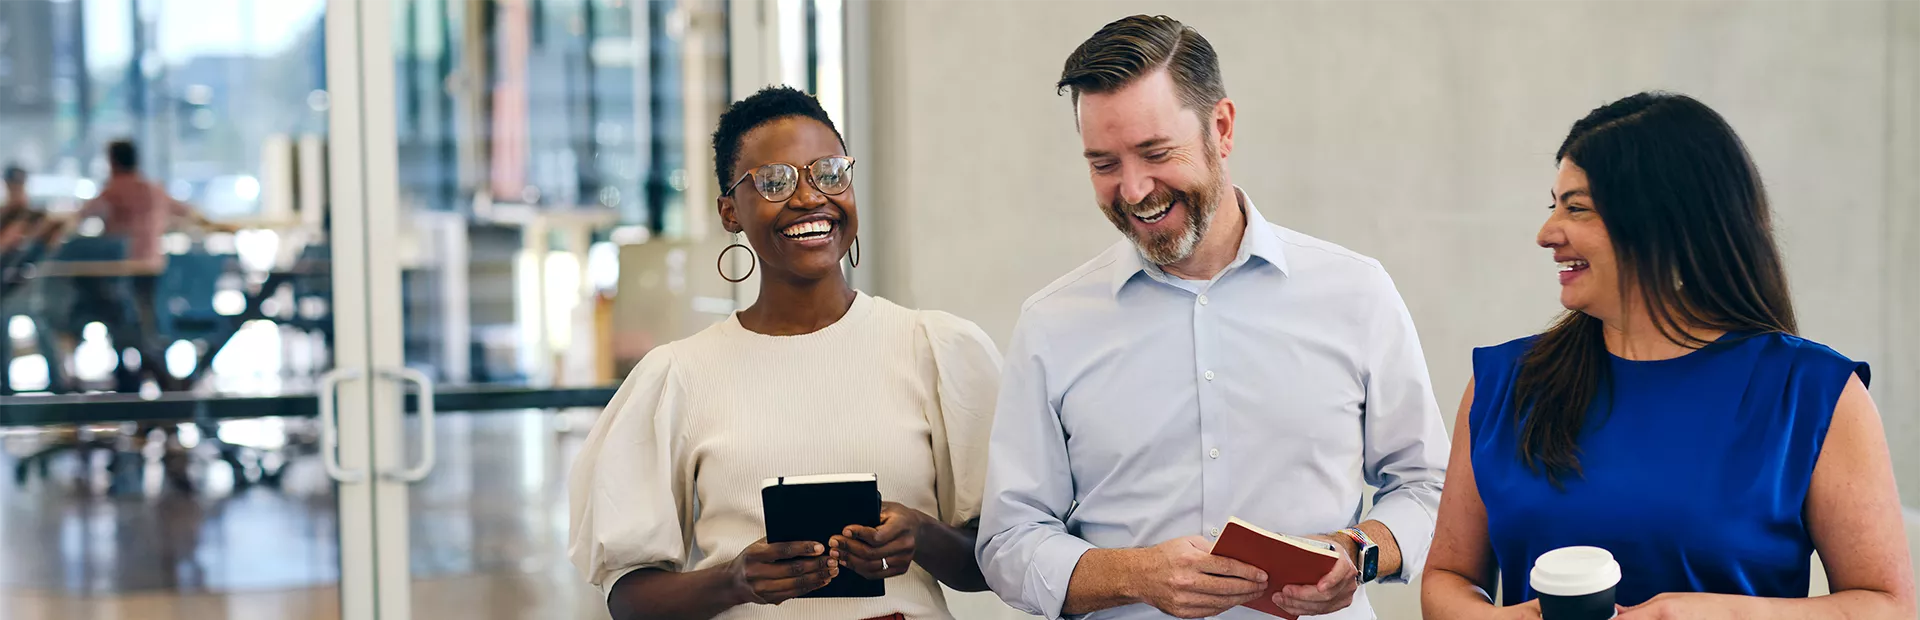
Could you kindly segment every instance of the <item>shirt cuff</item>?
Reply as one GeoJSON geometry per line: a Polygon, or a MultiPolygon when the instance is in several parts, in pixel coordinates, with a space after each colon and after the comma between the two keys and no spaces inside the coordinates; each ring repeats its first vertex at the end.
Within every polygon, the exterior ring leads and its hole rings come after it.
{"type": "Polygon", "coordinates": [[[1434,529],[1435,517],[1414,498],[1389,496],[1374,506],[1366,518],[1383,524],[1392,535],[1401,555],[1400,571],[1393,576],[1377,579],[1381,583],[1408,583],[1423,570],[1434,529]]]}
{"type": "Polygon", "coordinates": [[[1082,539],[1066,533],[1056,533],[1040,543],[1033,553],[1031,566],[1027,570],[1024,587],[1026,600],[1038,608],[1030,611],[1052,619],[1061,618],[1070,580],[1082,556],[1095,546],[1082,539]]]}

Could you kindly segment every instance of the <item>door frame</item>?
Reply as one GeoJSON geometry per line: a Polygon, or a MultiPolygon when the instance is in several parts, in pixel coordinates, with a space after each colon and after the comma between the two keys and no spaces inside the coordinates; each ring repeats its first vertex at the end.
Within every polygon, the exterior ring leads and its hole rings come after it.
{"type": "MultiPolygon", "coordinates": [[[[408,469],[421,476],[431,464],[430,444],[411,446],[433,436],[431,409],[423,408],[420,427],[411,436],[406,426],[401,275],[402,219],[398,180],[394,0],[329,0],[326,5],[326,61],[330,104],[330,202],[336,337],[333,368],[344,373],[336,400],[340,467],[363,475],[338,484],[341,569],[341,611],[343,620],[411,620],[412,587],[408,469]]],[[[779,79],[783,50],[792,53],[794,27],[792,10],[782,11],[782,4],[815,3],[819,0],[729,0],[727,45],[732,89],[737,99],[779,79]]],[[[845,102],[850,110],[865,110],[866,71],[862,63],[849,71],[845,102]]],[[[864,40],[865,6],[845,0],[828,4],[846,7],[845,39],[864,40]]],[[[689,142],[689,163],[707,161],[706,148],[689,142]]],[[[854,141],[866,144],[865,122],[851,126],[854,141]]],[[[689,101],[689,122],[707,111],[689,101]]],[[[689,192],[689,199],[707,205],[705,192],[689,192]]],[[[707,126],[689,127],[689,136],[704,136],[707,126]]],[[[869,275],[855,271],[856,283],[870,285],[869,275]]],[[[752,290],[745,289],[741,305],[751,301],[752,290]]],[[[688,71],[689,78],[702,79],[703,71],[688,71]]],[[[714,0],[674,0],[686,5],[714,0]]],[[[704,218],[696,218],[694,229],[704,229],[704,218]]],[[[411,378],[430,388],[416,372],[411,378]]]]}
{"type": "Polygon", "coordinates": [[[401,367],[398,267],[396,256],[397,193],[391,7],[383,0],[330,0],[325,7],[325,59],[329,97],[329,239],[335,328],[331,377],[338,382],[322,381],[321,390],[337,385],[331,413],[338,451],[321,457],[337,459],[340,476],[336,478],[340,557],[340,610],[343,620],[407,620],[408,606],[406,483],[390,481],[385,473],[404,469],[401,388],[375,370],[401,367]]]}

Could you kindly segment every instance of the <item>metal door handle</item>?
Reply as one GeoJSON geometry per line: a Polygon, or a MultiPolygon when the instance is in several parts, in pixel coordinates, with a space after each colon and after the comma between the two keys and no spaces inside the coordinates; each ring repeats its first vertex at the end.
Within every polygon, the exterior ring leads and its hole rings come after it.
{"type": "Polygon", "coordinates": [[[381,472],[382,479],[397,482],[420,482],[431,472],[435,458],[435,414],[433,381],[424,373],[414,369],[402,367],[395,369],[386,369],[376,372],[381,378],[413,383],[418,386],[417,399],[422,431],[420,461],[412,467],[402,470],[390,470],[381,472]]]}
{"type": "Polygon", "coordinates": [[[338,444],[337,413],[335,409],[335,392],[339,383],[362,378],[362,372],[358,369],[343,369],[337,368],[323,374],[319,379],[317,404],[319,411],[321,429],[321,454],[325,470],[329,477],[340,483],[359,483],[366,479],[365,471],[347,469],[341,465],[337,454],[338,444]]]}

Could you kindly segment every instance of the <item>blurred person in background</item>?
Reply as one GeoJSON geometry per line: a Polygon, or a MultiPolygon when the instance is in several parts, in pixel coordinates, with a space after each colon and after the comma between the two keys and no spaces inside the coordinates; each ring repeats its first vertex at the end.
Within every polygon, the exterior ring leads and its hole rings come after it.
{"type": "Polygon", "coordinates": [[[605,593],[614,619],[768,618],[840,620],[871,618],[951,618],[938,583],[963,591],[986,589],[972,552],[1000,359],[991,340],[973,323],[942,312],[910,310],[852,288],[840,263],[845,256],[858,265],[858,213],[852,183],[854,164],[834,123],[811,95],[773,86],[738,102],[723,113],[713,139],[721,221],[727,230],[745,238],[720,254],[721,277],[738,283],[751,276],[726,269],[727,252],[749,251],[760,276],[757,302],[693,336],[653,349],[632,371],[585,441],[570,473],[571,525],[569,556],[585,578],[605,593]],[[762,480],[781,475],[877,472],[883,505],[879,527],[851,527],[828,543],[767,543],[760,494],[762,480]],[[884,598],[795,599],[848,570],[870,579],[887,579],[884,598]]]}
{"type": "Polygon", "coordinates": [[[145,274],[135,278],[135,291],[152,291],[157,275],[166,266],[162,238],[180,219],[202,230],[233,232],[233,227],[211,222],[191,206],[172,197],[161,184],[145,177],[140,170],[138,150],[132,141],[118,140],[107,144],[106,152],[111,173],[95,198],[88,201],[75,216],[76,222],[99,216],[104,224],[100,236],[124,239],[127,245],[127,260],[138,266],[133,270],[145,274]]]}
{"type": "Polygon", "coordinates": [[[0,203],[0,215],[12,215],[15,211],[29,208],[30,198],[27,192],[28,173],[22,166],[10,164],[4,168],[4,174],[0,176],[0,180],[4,181],[5,190],[4,203],[0,203]]]}
{"type": "Polygon", "coordinates": [[[25,169],[18,166],[10,165],[4,169],[3,177],[5,189],[4,202],[0,202],[0,256],[10,252],[21,245],[38,226],[45,216],[32,205],[26,189],[28,174],[25,169]]]}
{"type": "Polygon", "coordinates": [[[0,205],[0,274],[10,274],[19,264],[46,252],[59,238],[64,230],[64,221],[50,217],[37,205],[33,204],[27,190],[28,172],[20,166],[10,165],[4,170],[5,199],[0,205]]]}
{"type": "MultiPolygon", "coordinates": [[[[27,189],[28,173],[23,167],[9,165],[0,176],[5,186],[4,202],[0,202],[0,322],[9,322],[12,316],[26,316],[34,319],[36,344],[48,368],[48,390],[62,391],[71,387],[58,370],[63,350],[70,347],[70,341],[64,340],[50,330],[40,331],[52,325],[46,318],[50,308],[59,302],[41,294],[44,290],[33,287],[29,279],[30,267],[56,251],[66,231],[66,220],[50,216],[38,205],[33,203],[27,189]]],[[[0,394],[14,393],[11,375],[12,350],[0,356],[0,394]]],[[[0,346],[12,346],[7,340],[0,340],[0,346]]]]}
{"type": "Polygon", "coordinates": [[[1868,390],[1869,367],[1799,335],[1763,184],[1741,140],[1719,114],[1683,94],[1642,93],[1602,106],[1574,124],[1558,152],[1548,217],[1535,239],[1558,263],[1561,305],[1568,311],[1544,333],[1473,351],[1473,375],[1457,410],[1451,472],[1422,589],[1424,613],[1431,620],[1542,617],[1529,574],[1537,557],[1558,547],[1593,546],[1609,550],[1621,567],[1616,593],[1622,619],[1915,618],[1915,594],[1901,512],[1882,423],[1868,390]],[[1833,594],[1809,599],[1810,555],[1819,552],[1833,594]],[[1490,598],[1497,580],[1503,590],[1499,609],[1490,598]]]}
{"type": "MultiPolygon", "coordinates": [[[[134,335],[113,333],[113,325],[108,328],[116,350],[135,348],[141,356],[141,371],[135,372],[123,362],[115,368],[117,391],[138,391],[139,375],[149,373],[164,382],[168,380],[159,363],[155,309],[159,279],[167,264],[161,238],[180,220],[203,231],[233,232],[234,227],[211,222],[189,205],[170,196],[161,184],[145,177],[140,170],[138,150],[132,141],[116,140],[105,147],[111,173],[96,197],[88,201],[73,217],[75,224],[97,216],[102,222],[100,237],[125,242],[124,275],[131,285],[130,301],[117,285],[117,278],[81,278],[76,282],[78,303],[115,305],[130,302],[137,324],[123,327],[119,331],[135,331],[134,335]]],[[[167,390],[180,387],[163,385],[167,390]]]]}
{"type": "Polygon", "coordinates": [[[1291,614],[1360,619],[1374,617],[1361,583],[1377,580],[1402,583],[1421,569],[1445,475],[1446,434],[1410,314],[1381,264],[1337,245],[1270,223],[1230,178],[1227,161],[1235,146],[1236,105],[1226,95],[1215,50],[1198,32],[1168,17],[1140,15],[1108,23],[1069,56],[1056,87],[1071,93],[1096,206],[1126,238],[1026,300],[1011,343],[992,438],[991,465],[978,554],[993,590],[1018,609],[1051,618],[1089,614],[1097,620],[1178,617],[1267,618],[1262,612],[1235,607],[1266,595],[1268,578],[1249,565],[1209,554],[1230,516],[1265,529],[1320,538],[1344,555],[1317,583],[1285,585],[1270,599],[1291,614]],[[1377,489],[1366,512],[1367,484],[1377,489]]]}

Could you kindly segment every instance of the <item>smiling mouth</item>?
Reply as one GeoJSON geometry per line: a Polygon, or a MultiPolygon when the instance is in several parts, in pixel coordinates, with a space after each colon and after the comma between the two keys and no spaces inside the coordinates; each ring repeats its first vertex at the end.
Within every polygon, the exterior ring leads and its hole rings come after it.
{"type": "Polygon", "coordinates": [[[1589,266],[1588,262],[1583,260],[1558,261],[1559,266],[1558,271],[1561,273],[1565,273],[1586,270],[1589,266]]]}
{"type": "Polygon", "coordinates": [[[1136,213],[1131,216],[1147,224],[1152,224],[1164,219],[1171,210],[1174,205],[1174,201],[1170,201],[1157,210],[1147,213],[1136,213]]]}
{"type": "Polygon", "coordinates": [[[830,220],[814,220],[805,222],[797,223],[782,230],[781,234],[788,239],[799,240],[810,240],[824,238],[832,234],[835,229],[835,223],[830,220]]]}

